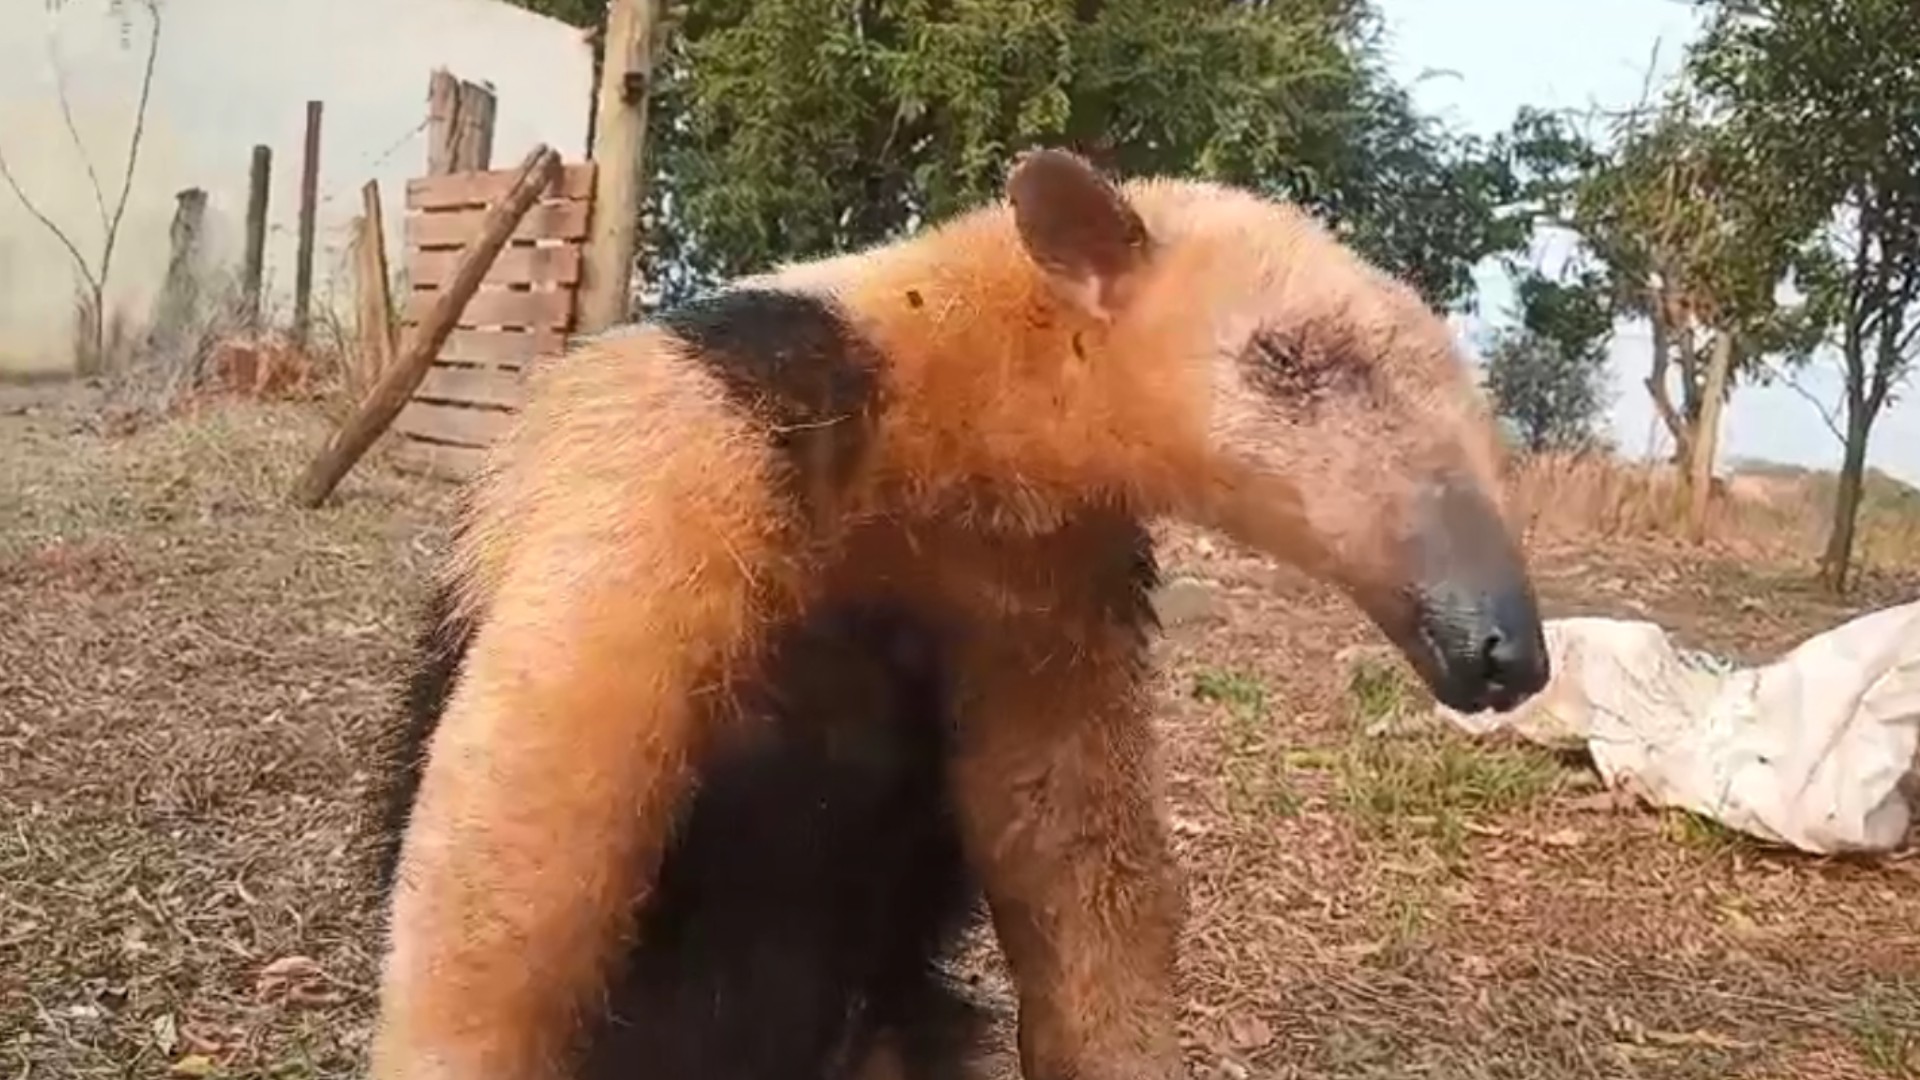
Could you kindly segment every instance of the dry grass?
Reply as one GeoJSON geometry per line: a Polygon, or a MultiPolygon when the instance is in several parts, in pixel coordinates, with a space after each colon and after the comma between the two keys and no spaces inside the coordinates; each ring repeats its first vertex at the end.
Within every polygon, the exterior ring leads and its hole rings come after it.
{"type": "Polygon", "coordinates": [[[79,416],[56,414],[0,420],[0,699],[0,1027],[0,1066],[12,1077],[160,1076],[178,1061],[222,1061],[233,1075],[344,1076],[352,1071],[360,1040],[375,928],[355,860],[352,827],[371,736],[389,700],[409,612],[438,518],[434,494],[364,473],[339,509],[310,516],[283,509],[285,484],[321,433],[306,410],[283,406],[215,410],[159,423],[122,439],[93,435],[79,416]]]}
{"type": "MultiPolygon", "coordinates": [[[[1169,570],[1208,581],[1216,614],[1169,631],[1157,680],[1174,837],[1189,874],[1192,914],[1184,964],[1182,1030],[1195,1076],[1514,1078],[1881,1078],[1920,1075],[1920,859],[1820,860],[1771,851],[1696,821],[1614,806],[1580,765],[1514,745],[1477,745],[1421,721],[1425,701],[1345,604],[1283,569],[1176,529],[1164,541],[1169,570]]],[[[366,467],[344,484],[342,505],[312,514],[288,508],[282,490],[324,430],[310,407],[215,407],[111,437],[58,410],[0,418],[0,892],[0,1070],[19,1079],[193,1074],[290,1079],[353,1076],[365,1043],[376,929],[354,829],[375,730],[387,718],[423,571],[440,542],[447,492],[366,467]]],[[[1552,613],[1652,614],[1689,644],[1755,660],[1855,611],[1812,590],[1800,565],[1616,534],[1604,543],[1555,534],[1538,545],[1539,581],[1552,613]]],[[[989,949],[972,958],[982,994],[1005,1002],[1005,985],[989,949]]],[[[1913,582],[1880,577],[1853,605],[1912,595],[1913,582]]]]}
{"type": "MultiPolygon", "coordinates": [[[[1515,512],[1536,542],[1588,544],[1598,540],[1673,541],[1681,536],[1686,496],[1680,473],[1671,466],[1632,463],[1604,454],[1544,454],[1521,460],[1514,466],[1510,488],[1515,512]]],[[[1723,554],[1776,564],[1815,564],[1831,527],[1833,497],[1832,475],[1784,470],[1738,472],[1716,491],[1708,509],[1708,545],[1723,554]]],[[[1920,494],[1885,477],[1871,477],[1857,527],[1856,564],[1869,570],[1920,566],[1920,494]]]]}

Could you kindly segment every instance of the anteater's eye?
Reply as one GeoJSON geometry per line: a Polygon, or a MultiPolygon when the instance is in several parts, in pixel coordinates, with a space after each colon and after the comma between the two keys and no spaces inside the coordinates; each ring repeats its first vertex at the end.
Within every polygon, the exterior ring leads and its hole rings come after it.
{"type": "Polygon", "coordinates": [[[1250,385],[1289,409],[1309,410],[1337,396],[1364,392],[1369,385],[1370,372],[1341,335],[1321,335],[1295,330],[1268,327],[1252,335],[1240,359],[1250,385]]]}
{"type": "Polygon", "coordinates": [[[1287,371],[1297,368],[1300,362],[1300,351],[1298,342],[1291,340],[1274,331],[1261,331],[1251,339],[1250,348],[1257,353],[1260,364],[1277,372],[1287,371]]]}

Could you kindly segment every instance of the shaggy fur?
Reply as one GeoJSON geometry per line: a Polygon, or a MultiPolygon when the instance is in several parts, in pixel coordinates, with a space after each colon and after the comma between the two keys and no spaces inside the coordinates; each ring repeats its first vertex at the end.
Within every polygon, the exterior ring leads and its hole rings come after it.
{"type": "MultiPolygon", "coordinates": [[[[633,914],[640,930],[608,997],[606,1014],[588,1034],[578,1074],[589,1080],[810,1080],[851,1074],[882,1051],[894,1056],[906,1076],[957,1080],[979,1022],[937,965],[972,919],[977,890],[964,864],[944,774],[953,725],[940,644],[934,631],[901,612],[872,608],[823,609],[774,633],[766,681],[739,688],[745,724],[702,760],[702,784],[678,823],[651,901],[633,914]]],[[[381,888],[388,888],[424,757],[471,632],[444,617],[444,597],[432,602],[384,800],[381,888]]]]}
{"type": "Polygon", "coordinates": [[[890,246],[749,279],[694,309],[588,344],[537,371],[521,418],[476,486],[448,570],[444,619],[467,644],[425,654],[440,718],[414,721],[427,749],[398,859],[372,1069],[381,1080],[558,1079],[618,1046],[651,1074],[758,1077],[912,1073],[953,1058],[921,1037],[943,1007],[922,974],[944,949],[966,875],[979,883],[1019,991],[1021,1064],[1030,1080],[1162,1080],[1180,1070],[1172,987],[1183,894],[1161,820],[1153,734],[1141,684],[1151,561],[1143,523],[1170,514],[1220,529],[1344,588],[1451,701],[1505,703],[1545,679],[1524,562],[1500,522],[1493,429],[1440,319],[1290,208],[1223,187],[1163,180],[1113,186],[1071,155],[1039,152],[1011,170],[1007,200],[890,246]]]}

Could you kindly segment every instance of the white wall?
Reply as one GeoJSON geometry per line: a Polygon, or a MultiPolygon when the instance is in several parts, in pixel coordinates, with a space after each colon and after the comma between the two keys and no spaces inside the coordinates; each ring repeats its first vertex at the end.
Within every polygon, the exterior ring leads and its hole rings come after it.
{"type": "MultiPolygon", "coordinates": [[[[195,185],[208,191],[208,254],[238,269],[252,145],[270,145],[273,161],[266,268],[269,307],[287,311],[292,293],[305,101],[324,101],[314,303],[350,306],[346,246],[365,180],[380,180],[391,260],[398,266],[406,180],[424,172],[426,99],[430,72],[441,65],[464,79],[492,83],[499,99],[493,165],[509,169],[542,140],[573,162],[583,158],[592,91],[591,50],[577,29],[492,0],[160,0],[161,41],[142,151],[114,263],[108,306],[143,322],[164,274],[176,191],[195,185]]],[[[65,0],[54,11],[42,0],[0,0],[0,152],[24,189],[96,261],[103,233],[91,184],[61,113],[55,71],[63,70],[76,128],[111,200],[118,189],[151,24],[138,0],[124,3],[129,33],[105,0],[65,0]]],[[[57,370],[71,367],[74,271],[63,249],[0,183],[0,370],[57,370]]]]}

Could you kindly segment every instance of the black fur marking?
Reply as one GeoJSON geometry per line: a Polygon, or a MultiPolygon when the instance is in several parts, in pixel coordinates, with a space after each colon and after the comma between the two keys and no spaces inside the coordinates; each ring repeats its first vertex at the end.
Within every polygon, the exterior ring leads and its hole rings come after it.
{"type": "Polygon", "coordinates": [[[1373,370],[1344,334],[1329,326],[1307,326],[1292,328],[1267,328],[1255,333],[1238,358],[1251,386],[1271,399],[1296,421],[1311,422],[1325,406],[1337,400],[1370,397],[1376,390],[1373,370]]]}
{"type": "Polygon", "coordinates": [[[881,354],[830,301],[817,297],[769,289],[738,289],[717,292],[660,315],[657,321],[693,348],[735,402],[765,423],[794,469],[798,497],[810,502],[841,489],[850,481],[871,442],[882,406],[881,354]]]}
{"type": "MultiPolygon", "coordinates": [[[[940,644],[928,628],[895,612],[840,608],[820,613],[775,635],[765,681],[737,688],[747,723],[733,728],[738,737],[703,754],[700,787],[674,833],[623,974],[608,990],[609,1017],[589,1035],[580,1074],[583,1080],[845,1080],[880,1038],[892,1039],[913,1080],[959,1080],[981,1020],[954,992],[939,967],[975,913],[977,895],[962,856],[943,769],[952,719],[940,644]]],[[[409,687],[407,717],[384,821],[395,830],[404,823],[418,780],[419,752],[438,721],[467,640],[466,630],[440,619],[446,603],[436,596],[419,670],[409,687]]],[[[382,885],[391,887],[390,856],[382,885]]]]}
{"type": "Polygon", "coordinates": [[[1161,576],[1153,539],[1149,529],[1133,518],[1119,513],[1100,512],[1082,519],[1104,535],[1098,564],[1083,568],[1093,589],[1103,618],[1115,625],[1129,628],[1134,632],[1143,657],[1149,637],[1161,628],[1152,595],[1160,583],[1161,576]]]}
{"type": "Polygon", "coordinates": [[[415,646],[416,659],[405,688],[403,726],[390,733],[388,745],[381,748],[386,761],[376,780],[375,855],[377,884],[383,895],[391,890],[400,852],[400,842],[409,821],[425,765],[425,753],[455,681],[472,636],[472,627],[464,620],[453,618],[451,592],[443,588],[430,595],[415,646]]]}
{"type": "Polygon", "coordinates": [[[766,681],[741,690],[752,726],[738,745],[722,748],[702,771],[701,788],[660,871],[658,899],[644,915],[630,969],[613,993],[613,1017],[602,1034],[587,1080],[634,1076],[706,1080],[795,1080],[851,1074],[883,1031],[901,1038],[904,1057],[924,1069],[956,1067],[965,1033],[947,1022],[965,1020],[936,965],[965,927],[976,900],[948,800],[945,767],[951,718],[939,647],[924,628],[894,612],[846,609],[821,613],[775,637],[766,681]]]}

